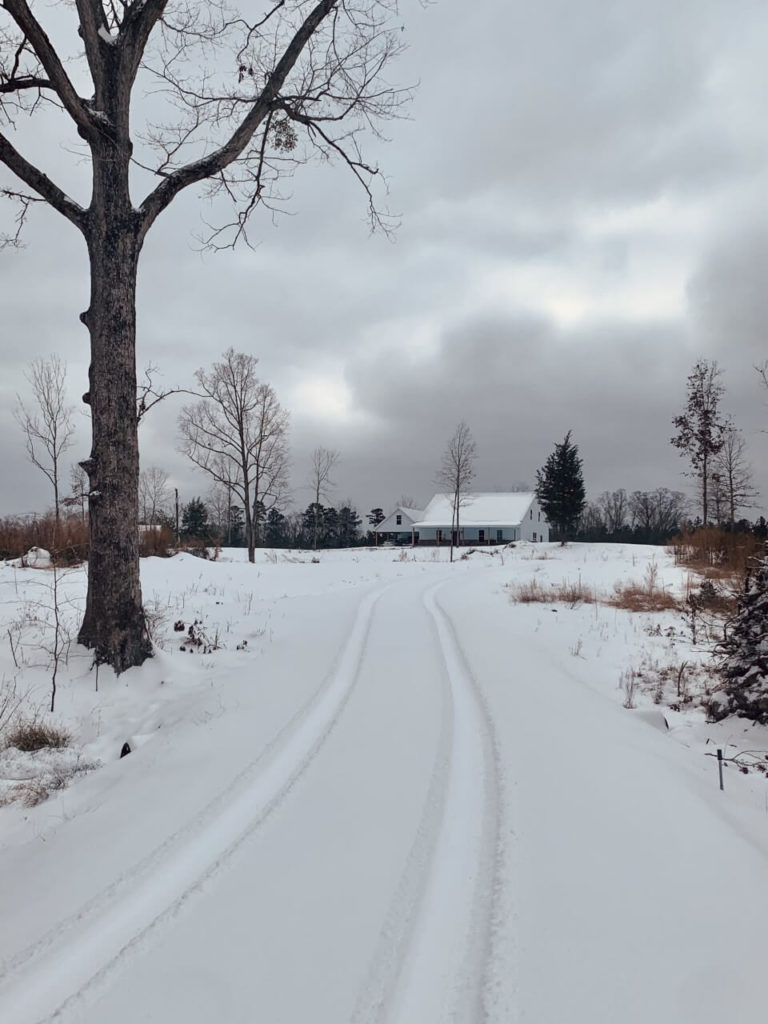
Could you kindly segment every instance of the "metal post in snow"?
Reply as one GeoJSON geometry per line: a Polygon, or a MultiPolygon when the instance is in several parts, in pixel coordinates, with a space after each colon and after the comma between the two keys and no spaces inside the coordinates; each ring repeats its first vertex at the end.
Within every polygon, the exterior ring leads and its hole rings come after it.
{"type": "Polygon", "coordinates": [[[719,787],[722,792],[724,789],[723,766],[723,752],[721,748],[717,748],[717,756],[719,775],[719,787]]]}

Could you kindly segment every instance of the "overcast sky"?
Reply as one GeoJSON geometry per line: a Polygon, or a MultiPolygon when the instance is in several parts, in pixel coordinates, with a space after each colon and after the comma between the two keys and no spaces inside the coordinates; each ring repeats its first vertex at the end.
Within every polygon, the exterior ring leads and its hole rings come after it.
{"type": "MultiPolygon", "coordinates": [[[[369,147],[389,180],[388,206],[402,218],[394,240],[368,233],[364,195],[345,167],[302,166],[291,184],[290,216],[253,223],[254,248],[201,256],[194,243],[208,209],[194,194],[184,195],[155,223],[144,250],[139,279],[139,366],[156,363],[166,386],[187,384],[228,347],[252,353],[291,417],[294,502],[306,506],[309,453],[317,444],[340,451],[333,499],[351,498],[363,514],[376,505],[389,510],[403,493],[426,503],[447,441],[460,420],[468,422],[478,446],[477,489],[503,489],[528,481],[569,429],[580,448],[589,496],[607,489],[691,488],[683,461],[670,443],[672,417],[683,409],[686,376],[697,358],[717,359],[724,372],[725,406],[745,435],[765,511],[768,480],[768,392],[761,390],[754,365],[768,359],[765,326],[768,321],[768,9],[763,0],[615,0],[481,0],[441,0],[424,8],[414,0],[402,0],[401,14],[408,50],[389,74],[403,84],[420,81],[406,119],[386,125],[387,142],[369,147]]],[[[51,500],[46,480],[26,462],[22,435],[11,414],[29,360],[56,351],[66,358],[73,404],[86,388],[89,339],[77,316],[87,305],[87,263],[78,233],[54,212],[34,211],[23,251],[0,250],[1,406],[0,515],[40,510],[51,500]]],[[[141,427],[142,465],[166,468],[184,500],[206,491],[210,483],[177,453],[176,417],[185,399],[172,396],[141,427]]],[[[50,172],[62,171],[69,154],[38,136],[28,144],[50,172]]],[[[72,462],[88,454],[87,422],[78,415],[79,435],[72,462]]]]}

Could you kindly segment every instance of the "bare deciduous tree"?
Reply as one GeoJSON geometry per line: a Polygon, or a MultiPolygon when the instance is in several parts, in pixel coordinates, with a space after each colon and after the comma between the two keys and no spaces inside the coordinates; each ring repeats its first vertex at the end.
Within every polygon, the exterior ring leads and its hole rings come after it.
{"type": "Polygon", "coordinates": [[[34,400],[34,409],[28,408],[19,397],[14,415],[24,434],[27,454],[33,465],[42,471],[53,487],[54,495],[54,512],[57,522],[60,516],[60,462],[62,454],[71,446],[74,427],[72,420],[72,407],[66,401],[66,364],[55,354],[48,358],[34,360],[25,375],[31,387],[34,400]]]}
{"type": "MultiPolygon", "coordinates": [[[[395,114],[405,95],[387,83],[385,73],[402,44],[394,0],[271,0],[249,19],[236,14],[221,0],[193,3],[175,0],[77,0],[60,6],[56,38],[43,22],[51,16],[45,5],[19,0],[2,0],[0,7],[0,161],[12,174],[10,185],[0,184],[0,195],[18,203],[17,223],[5,240],[15,243],[33,205],[45,202],[74,226],[85,239],[90,264],[90,301],[81,318],[90,335],[89,386],[84,397],[92,413],[92,449],[83,465],[89,477],[90,545],[88,592],[79,641],[94,651],[96,663],[109,662],[118,672],[143,662],[152,650],[142,606],[138,556],[138,428],[135,344],[137,267],[145,238],[158,217],[184,189],[206,182],[208,194],[235,202],[235,215],[207,239],[213,247],[229,246],[245,236],[252,212],[281,203],[280,181],[313,153],[343,161],[365,190],[373,223],[381,223],[371,192],[378,170],[364,159],[360,140],[382,118],[395,114]],[[45,169],[24,156],[24,119],[51,105],[65,114],[67,128],[78,134],[77,156],[91,171],[88,206],[71,197],[45,169]]],[[[50,150],[55,165],[64,149],[55,138],[50,150]]]]}
{"type": "Polygon", "coordinates": [[[702,506],[702,522],[706,526],[709,520],[709,488],[713,461],[723,447],[725,424],[720,413],[719,407],[724,388],[719,379],[722,373],[715,360],[698,359],[687,379],[687,399],[685,411],[672,419],[677,432],[670,442],[688,458],[692,468],[691,475],[699,480],[702,506]]]}
{"type": "Polygon", "coordinates": [[[735,522],[737,512],[752,507],[758,492],[753,484],[752,470],[746,458],[746,442],[742,433],[730,419],[725,424],[723,435],[723,446],[714,459],[712,477],[713,489],[717,503],[722,506],[719,510],[719,521],[727,520],[731,523],[735,522]]]}
{"type": "Polygon", "coordinates": [[[476,457],[476,446],[469,427],[462,421],[456,429],[443,456],[441,467],[436,478],[436,483],[452,497],[452,511],[450,561],[453,561],[454,547],[460,540],[460,510],[471,500],[468,493],[468,488],[475,475],[474,464],[476,457]]]}
{"type": "Polygon", "coordinates": [[[203,400],[184,408],[179,418],[182,450],[194,463],[238,497],[244,508],[246,542],[250,562],[255,560],[256,533],[254,512],[258,506],[268,510],[282,503],[287,487],[288,461],[288,413],[282,409],[271,386],[260,381],[256,374],[257,359],[250,355],[236,352],[231,347],[224,355],[222,362],[213,364],[211,371],[197,370],[196,378],[203,400]]]}
{"type": "Polygon", "coordinates": [[[84,523],[87,519],[88,497],[88,480],[87,475],[79,464],[73,464],[70,468],[70,495],[60,503],[69,508],[78,508],[81,518],[84,523]]]}
{"type": "Polygon", "coordinates": [[[600,511],[607,532],[612,534],[626,527],[629,509],[627,492],[622,488],[610,492],[605,490],[599,497],[596,503],[600,511]]]}
{"type": "Polygon", "coordinates": [[[327,499],[329,491],[334,485],[330,477],[340,458],[340,452],[319,446],[313,450],[310,472],[310,485],[313,496],[313,550],[317,549],[320,529],[321,525],[320,518],[321,500],[327,499]]]}
{"type": "Polygon", "coordinates": [[[632,527],[643,532],[647,538],[665,538],[679,526],[685,517],[687,503],[684,493],[661,487],[651,491],[635,491],[627,498],[632,527]]]}
{"type": "Polygon", "coordinates": [[[169,476],[167,472],[156,466],[152,466],[145,470],[141,471],[139,479],[139,505],[142,524],[156,525],[160,522],[161,516],[168,514],[170,502],[169,476]]]}
{"type": "Polygon", "coordinates": [[[396,503],[396,506],[411,509],[420,509],[421,507],[417,499],[412,495],[402,494],[396,503]]]}

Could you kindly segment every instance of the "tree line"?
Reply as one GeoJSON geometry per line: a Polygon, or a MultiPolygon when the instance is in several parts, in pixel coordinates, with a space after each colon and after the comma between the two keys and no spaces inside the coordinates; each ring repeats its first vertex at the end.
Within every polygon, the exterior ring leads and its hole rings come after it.
{"type": "MultiPolygon", "coordinates": [[[[282,511],[277,508],[266,509],[260,502],[253,511],[253,521],[257,525],[255,547],[316,549],[343,548],[374,543],[372,530],[361,531],[362,520],[353,504],[346,500],[337,506],[312,502],[302,511],[282,511]]],[[[161,508],[155,517],[154,525],[177,533],[180,544],[196,547],[205,546],[248,547],[243,506],[222,504],[222,493],[214,490],[206,501],[198,496],[181,506],[178,530],[172,516],[161,508]]]]}
{"type": "MultiPolygon", "coordinates": [[[[623,489],[603,492],[595,501],[586,501],[581,459],[569,431],[538,473],[536,493],[552,527],[553,540],[615,541],[656,544],[668,541],[682,530],[714,525],[730,531],[750,532],[764,538],[767,533],[766,520],[762,515],[753,523],[743,514],[754,507],[758,494],[747,457],[745,438],[731,416],[722,411],[721,404],[725,391],[718,362],[699,358],[687,378],[685,408],[672,421],[676,431],[669,441],[688,462],[685,474],[695,481],[696,494],[693,503],[684,493],[664,487],[628,493],[623,489]]],[[[768,388],[768,364],[756,368],[763,385],[768,388]]]]}

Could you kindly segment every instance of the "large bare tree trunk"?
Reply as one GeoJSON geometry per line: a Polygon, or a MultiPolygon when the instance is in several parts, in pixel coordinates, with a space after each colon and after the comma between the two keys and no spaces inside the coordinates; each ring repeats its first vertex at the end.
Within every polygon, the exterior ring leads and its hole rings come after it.
{"type": "MultiPolygon", "coordinates": [[[[205,180],[240,204],[233,222],[213,232],[211,240],[244,238],[250,213],[273,197],[280,177],[299,157],[290,157],[302,130],[322,157],[339,156],[366,190],[373,224],[383,223],[373,204],[371,184],[378,170],[363,161],[357,137],[379,118],[393,114],[401,93],[380,81],[379,74],[401,47],[392,4],[369,0],[351,4],[330,0],[297,3],[271,2],[253,25],[217,4],[182,4],[166,24],[169,40],[158,30],[170,0],[72,0],[63,6],[83,45],[81,54],[59,53],[36,15],[46,13],[46,5],[25,0],[0,0],[0,162],[23,184],[20,190],[3,188],[3,195],[20,203],[19,231],[31,204],[43,200],[78,228],[87,241],[91,272],[90,307],[82,316],[91,340],[90,390],[85,400],[92,406],[93,447],[83,466],[89,477],[91,544],[87,607],[79,639],[119,672],[141,663],[152,653],[141,603],[138,554],[138,459],[135,356],[135,301],[137,262],[144,237],[157,218],[181,191],[205,180]],[[90,151],[94,185],[88,209],[72,199],[41,169],[29,161],[9,138],[21,113],[33,115],[43,98],[65,113],[90,151]],[[167,87],[166,99],[180,119],[165,130],[146,126],[142,144],[158,180],[135,209],[129,193],[131,92],[142,64],[167,87]],[[230,55],[229,73],[224,59],[212,81],[204,70],[219,48],[230,55]],[[146,51],[153,32],[159,47],[146,51]]],[[[246,480],[245,514],[250,556],[253,561],[253,526],[246,480]]]]}
{"type": "Polygon", "coordinates": [[[93,443],[90,457],[81,464],[89,476],[90,540],[88,591],[85,614],[78,641],[93,650],[96,662],[107,662],[118,672],[140,664],[153,653],[142,606],[138,542],[138,490],[139,468],[135,357],[137,264],[141,243],[138,215],[131,205],[128,189],[128,147],[116,144],[94,160],[94,193],[86,232],[91,270],[90,308],[80,316],[89,331],[91,344],[90,389],[83,399],[91,406],[93,443]]]}

